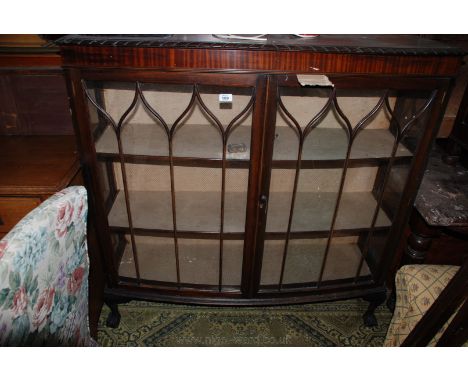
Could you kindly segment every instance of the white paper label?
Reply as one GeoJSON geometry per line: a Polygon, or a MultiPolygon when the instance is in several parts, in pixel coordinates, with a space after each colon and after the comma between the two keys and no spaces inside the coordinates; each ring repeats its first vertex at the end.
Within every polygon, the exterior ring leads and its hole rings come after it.
{"type": "Polygon", "coordinates": [[[219,102],[224,103],[228,103],[233,101],[233,95],[231,94],[219,94],[219,102]]]}
{"type": "Polygon", "coordinates": [[[303,74],[299,74],[298,73],[297,78],[299,82],[302,86],[334,86],[334,85],[329,79],[326,75],[317,75],[303,74]]]}

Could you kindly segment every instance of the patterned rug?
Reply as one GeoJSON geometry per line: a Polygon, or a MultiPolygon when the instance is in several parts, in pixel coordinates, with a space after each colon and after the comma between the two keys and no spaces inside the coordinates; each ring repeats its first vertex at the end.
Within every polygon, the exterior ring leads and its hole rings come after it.
{"type": "Polygon", "coordinates": [[[384,305],[375,310],[379,326],[371,328],[364,327],[362,317],[369,303],[359,299],[334,302],[274,307],[211,307],[180,305],[134,301],[118,306],[122,317],[119,328],[113,329],[104,326],[109,309],[105,305],[99,321],[98,341],[101,346],[382,346],[392,315],[384,305]]]}

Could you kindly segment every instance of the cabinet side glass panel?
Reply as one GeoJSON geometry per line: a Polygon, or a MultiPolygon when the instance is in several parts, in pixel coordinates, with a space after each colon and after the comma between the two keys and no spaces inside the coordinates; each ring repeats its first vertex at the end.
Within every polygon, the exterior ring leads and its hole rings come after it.
{"type": "MultiPolygon", "coordinates": [[[[426,130],[435,92],[425,91],[399,91],[392,113],[390,128],[398,138],[396,144],[394,159],[386,165],[380,165],[372,192],[376,200],[380,202],[380,208],[375,211],[376,226],[367,237],[361,236],[359,244],[363,257],[371,269],[376,269],[380,266],[388,240],[390,228],[378,227],[378,223],[388,219],[393,224],[406,185],[409,180],[408,176],[418,149],[419,143],[426,130]],[[399,156],[401,152],[405,152],[405,156],[399,156]]],[[[363,276],[363,267],[357,269],[358,273],[356,277],[363,276]]]]}
{"type": "MultiPolygon", "coordinates": [[[[331,225],[319,278],[319,286],[324,282],[335,280],[353,280],[362,258],[360,243],[361,238],[367,236],[372,229],[384,229],[390,227],[391,221],[383,215],[374,222],[374,217],[378,203],[372,192],[380,164],[388,162],[395,155],[394,150],[396,138],[390,130],[390,116],[386,109],[386,101],[390,106],[395,104],[395,95],[385,89],[377,90],[358,89],[360,90],[336,89],[336,100],[338,107],[349,122],[348,130],[347,152],[342,165],[344,169],[340,182],[340,192],[335,202],[334,209],[335,214],[331,225]]],[[[370,276],[370,271],[366,263],[362,264],[364,277],[370,276]]],[[[407,150],[403,155],[412,156],[407,150]]]]}

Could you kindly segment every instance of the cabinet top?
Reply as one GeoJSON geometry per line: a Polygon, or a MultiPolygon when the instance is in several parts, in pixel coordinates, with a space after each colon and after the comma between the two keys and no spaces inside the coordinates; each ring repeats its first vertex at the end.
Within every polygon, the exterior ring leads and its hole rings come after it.
{"type": "Polygon", "coordinates": [[[207,34],[203,35],[191,34],[170,34],[160,35],[67,35],[55,42],[60,45],[134,47],[212,49],[237,49],[283,51],[304,51],[322,53],[375,54],[420,55],[462,55],[466,53],[461,48],[450,46],[440,42],[413,35],[277,35],[270,34],[260,35],[251,35],[207,34]]]}
{"type": "Polygon", "coordinates": [[[128,68],[144,68],[193,71],[200,70],[289,72],[362,74],[397,75],[453,76],[457,73],[462,57],[465,53],[463,49],[413,35],[319,35],[313,38],[301,37],[297,35],[262,35],[253,39],[251,35],[175,35],[69,35],[61,37],[55,43],[60,46],[65,67],[128,68]]]}

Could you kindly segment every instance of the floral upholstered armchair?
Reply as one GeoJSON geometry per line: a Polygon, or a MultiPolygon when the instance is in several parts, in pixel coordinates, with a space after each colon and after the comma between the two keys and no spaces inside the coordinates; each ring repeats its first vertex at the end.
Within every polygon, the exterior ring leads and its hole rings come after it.
{"type": "Polygon", "coordinates": [[[88,317],[88,279],[89,267],[86,235],[87,201],[86,188],[79,186],[74,186],[57,193],[44,202],[25,217],[0,241],[0,345],[17,346],[21,345],[32,346],[48,345],[57,346],[85,346],[93,344],[89,334],[88,317]]]}

